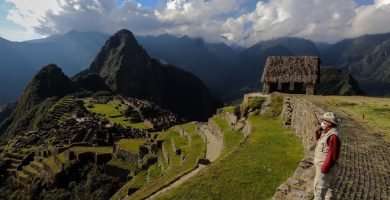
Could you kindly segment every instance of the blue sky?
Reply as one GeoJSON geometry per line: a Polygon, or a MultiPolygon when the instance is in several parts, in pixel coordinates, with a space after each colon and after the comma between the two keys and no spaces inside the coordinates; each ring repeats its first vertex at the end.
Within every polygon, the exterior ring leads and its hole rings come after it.
{"type": "Polygon", "coordinates": [[[110,34],[121,28],[126,28],[140,35],[156,35],[160,34],[187,35],[191,37],[200,37],[210,41],[219,41],[249,45],[259,40],[264,40],[276,37],[289,36],[301,37],[317,41],[332,42],[345,38],[374,33],[390,32],[390,28],[387,25],[387,19],[390,14],[390,0],[354,0],[328,0],[315,1],[311,0],[262,0],[261,6],[255,7],[259,0],[107,0],[87,1],[83,0],[67,1],[65,7],[59,7],[55,0],[38,0],[42,4],[38,5],[36,0],[0,0],[0,37],[15,41],[20,41],[44,37],[54,34],[63,34],[73,29],[81,31],[96,31],[110,34]],[[99,13],[90,7],[105,11],[99,13]],[[143,6],[137,6],[138,2],[143,6]],[[91,17],[96,21],[91,21],[91,17]],[[48,12],[50,9],[53,13],[48,12]]]}

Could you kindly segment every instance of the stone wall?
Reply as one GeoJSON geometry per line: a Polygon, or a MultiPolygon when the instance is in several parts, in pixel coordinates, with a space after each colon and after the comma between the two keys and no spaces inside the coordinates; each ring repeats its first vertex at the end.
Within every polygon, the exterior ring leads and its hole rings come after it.
{"type": "Polygon", "coordinates": [[[138,154],[136,153],[131,152],[120,148],[119,145],[115,144],[114,145],[113,154],[115,158],[128,161],[131,162],[136,162],[138,159],[138,154]]]}
{"type": "Polygon", "coordinates": [[[209,118],[207,125],[207,129],[218,138],[218,139],[223,141],[223,134],[221,129],[210,119],[209,118]]]}
{"type": "Polygon", "coordinates": [[[218,111],[219,116],[228,122],[229,122],[230,125],[233,126],[237,123],[238,119],[238,117],[232,113],[227,112],[226,110],[221,109],[219,110],[218,111]]]}
{"type": "Polygon", "coordinates": [[[324,113],[324,110],[304,99],[297,97],[285,97],[282,115],[283,116],[285,125],[290,126],[294,131],[293,133],[301,139],[304,147],[305,158],[300,163],[293,176],[280,186],[273,197],[273,199],[305,199],[309,200],[313,198],[313,182],[315,173],[315,169],[313,165],[314,149],[316,144],[315,135],[315,124],[317,121],[314,114],[318,115],[324,113]]]}
{"type": "Polygon", "coordinates": [[[241,131],[244,135],[246,137],[248,137],[250,135],[252,128],[250,122],[249,124],[249,119],[241,131]]]}
{"type": "Polygon", "coordinates": [[[130,170],[124,169],[116,166],[106,165],[104,167],[104,171],[106,175],[114,177],[118,177],[121,181],[126,181],[128,178],[129,173],[130,175],[130,170]]]}

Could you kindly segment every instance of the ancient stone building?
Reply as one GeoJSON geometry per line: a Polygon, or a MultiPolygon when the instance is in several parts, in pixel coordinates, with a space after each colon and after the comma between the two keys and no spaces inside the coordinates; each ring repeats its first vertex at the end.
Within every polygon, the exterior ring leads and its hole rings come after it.
{"type": "Polygon", "coordinates": [[[319,57],[309,56],[291,56],[287,57],[283,56],[271,56],[267,58],[267,59],[263,74],[262,73],[263,93],[268,94],[277,91],[287,93],[309,94],[310,95],[316,94],[316,90],[319,83],[320,63],[319,57]]]}

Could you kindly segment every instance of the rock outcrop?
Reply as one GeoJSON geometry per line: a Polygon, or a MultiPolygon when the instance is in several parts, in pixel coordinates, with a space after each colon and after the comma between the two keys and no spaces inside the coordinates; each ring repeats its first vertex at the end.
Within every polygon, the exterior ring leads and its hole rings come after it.
{"type": "Polygon", "coordinates": [[[89,71],[100,75],[113,92],[124,96],[128,96],[141,99],[149,100],[164,108],[169,109],[186,119],[191,120],[205,120],[213,114],[218,107],[222,106],[222,103],[213,97],[200,79],[189,73],[170,65],[163,65],[158,60],[150,58],[146,51],[139,45],[131,32],[127,30],[121,30],[111,37],[105,44],[90,66],[89,71]]]}

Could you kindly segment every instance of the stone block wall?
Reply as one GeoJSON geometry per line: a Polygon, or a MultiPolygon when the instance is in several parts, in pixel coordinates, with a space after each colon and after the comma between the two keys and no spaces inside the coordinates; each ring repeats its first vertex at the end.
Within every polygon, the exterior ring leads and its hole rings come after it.
{"type": "Polygon", "coordinates": [[[115,144],[114,145],[114,149],[113,154],[115,158],[128,161],[131,162],[136,162],[138,159],[138,155],[136,153],[130,152],[126,150],[120,148],[119,145],[115,144]]]}
{"type": "Polygon", "coordinates": [[[315,114],[319,115],[325,112],[323,109],[304,99],[297,97],[285,97],[282,115],[285,120],[285,124],[291,127],[294,131],[293,133],[300,138],[301,138],[304,149],[304,158],[300,163],[294,174],[286,182],[279,186],[275,194],[272,199],[298,199],[311,200],[313,197],[313,182],[315,173],[315,169],[313,164],[314,150],[316,144],[315,135],[315,125],[317,121],[315,117],[315,114]]]}
{"type": "Polygon", "coordinates": [[[216,136],[219,140],[223,140],[223,134],[221,129],[215,124],[214,123],[210,118],[207,124],[207,127],[210,132],[216,136]]]}
{"type": "Polygon", "coordinates": [[[238,117],[232,113],[230,113],[222,109],[218,111],[218,114],[232,126],[233,126],[237,123],[238,119],[238,117]]]}

